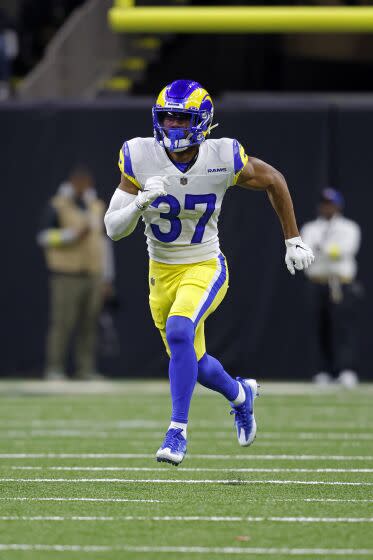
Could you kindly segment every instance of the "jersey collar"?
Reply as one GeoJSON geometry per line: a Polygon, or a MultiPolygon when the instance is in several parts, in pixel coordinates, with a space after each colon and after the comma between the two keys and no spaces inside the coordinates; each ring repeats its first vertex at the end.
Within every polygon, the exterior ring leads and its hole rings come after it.
{"type": "Polygon", "coordinates": [[[182,176],[187,175],[191,170],[195,171],[200,165],[203,160],[207,146],[205,141],[200,146],[198,151],[196,155],[193,159],[191,164],[185,172],[180,171],[168,155],[165,149],[162,147],[155,141],[156,147],[156,151],[161,164],[164,169],[168,168],[170,176],[176,174],[182,176]]]}

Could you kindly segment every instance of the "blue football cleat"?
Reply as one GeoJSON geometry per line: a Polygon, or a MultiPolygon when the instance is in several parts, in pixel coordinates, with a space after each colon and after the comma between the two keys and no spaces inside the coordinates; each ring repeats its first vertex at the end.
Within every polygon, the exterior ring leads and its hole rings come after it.
{"type": "Polygon", "coordinates": [[[248,446],[252,444],[256,436],[256,423],[254,415],[254,400],[258,393],[258,385],[255,379],[243,379],[237,376],[236,380],[241,384],[244,389],[246,396],[244,403],[235,406],[231,403],[232,410],[231,410],[230,414],[235,414],[235,421],[238,441],[241,446],[248,446]]]}
{"type": "Polygon", "coordinates": [[[158,462],[166,462],[177,466],[181,463],[186,453],[187,440],[183,437],[181,428],[170,428],[167,432],[164,440],[161,446],[158,450],[156,454],[156,458],[158,462]]]}

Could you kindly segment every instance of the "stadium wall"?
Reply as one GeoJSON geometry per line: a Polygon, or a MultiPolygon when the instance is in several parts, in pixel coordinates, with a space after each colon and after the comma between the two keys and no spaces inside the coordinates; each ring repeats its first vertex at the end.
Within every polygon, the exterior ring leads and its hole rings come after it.
{"type": "MultiPolygon", "coordinates": [[[[97,180],[97,191],[107,202],[118,182],[117,154],[124,140],[136,136],[151,136],[150,102],[134,100],[128,103],[48,104],[9,104],[0,107],[1,152],[0,169],[3,216],[1,221],[3,261],[1,300],[1,343],[0,375],[41,375],[47,322],[47,277],[42,254],[34,241],[43,207],[75,163],[83,162],[90,166],[97,180]]],[[[294,97],[275,101],[264,97],[225,101],[216,107],[216,120],[220,125],[214,136],[235,137],[243,143],[248,153],[270,162],[285,174],[293,196],[299,224],[314,217],[320,189],[330,184],[344,191],[347,204],[346,214],[360,223],[363,233],[363,243],[360,255],[360,275],[366,290],[361,323],[361,372],[367,379],[371,374],[370,341],[373,269],[369,252],[369,240],[372,236],[371,133],[373,126],[373,100],[355,100],[332,97],[318,98],[294,97]]],[[[221,217],[221,245],[230,266],[230,290],[219,310],[207,321],[207,341],[209,352],[220,358],[230,372],[244,376],[255,373],[260,378],[306,379],[313,371],[312,333],[307,316],[307,286],[303,275],[290,276],[284,264],[284,247],[279,223],[265,195],[233,188],[226,196],[221,217]]],[[[159,336],[152,323],[148,306],[146,249],[141,224],[132,236],[115,244],[118,295],[121,303],[116,319],[121,345],[120,356],[101,361],[102,371],[113,376],[167,376],[167,361],[159,336]]]]}

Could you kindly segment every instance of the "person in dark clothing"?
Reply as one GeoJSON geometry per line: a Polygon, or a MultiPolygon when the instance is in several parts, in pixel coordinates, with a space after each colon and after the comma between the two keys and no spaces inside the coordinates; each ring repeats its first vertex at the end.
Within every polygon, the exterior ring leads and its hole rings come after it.
{"type": "Polygon", "coordinates": [[[309,282],[310,307],[312,315],[312,325],[314,325],[318,349],[318,372],[314,378],[315,382],[323,384],[328,383],[336,376],[338,381],[347,387],[354,387],[358,381],[358,313],[362,290],[360,285],[356,280],[357,270],[356,255],[359,249],[361,234],[358,224],[344,217],[342,213],[344,202],[342,195],[334,189],[328,188],[322,190],[317,219],[304,225],[302,229],[302,237],[315,253],[315,261],[306,272],[309,282]]]}

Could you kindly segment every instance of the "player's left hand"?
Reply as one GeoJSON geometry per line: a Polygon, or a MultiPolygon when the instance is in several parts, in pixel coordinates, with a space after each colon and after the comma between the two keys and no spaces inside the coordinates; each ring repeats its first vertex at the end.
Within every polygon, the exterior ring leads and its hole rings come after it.
{"type": "Polygon", "coordinates": [[[286,250],[285,262],[288,269],[291,274],[295,276],[295,270],[302,270],[306,269],[311,265],[315,258],[311,248],[302,241],[301,237],[296,237],[285,240],[286,250]]]}

